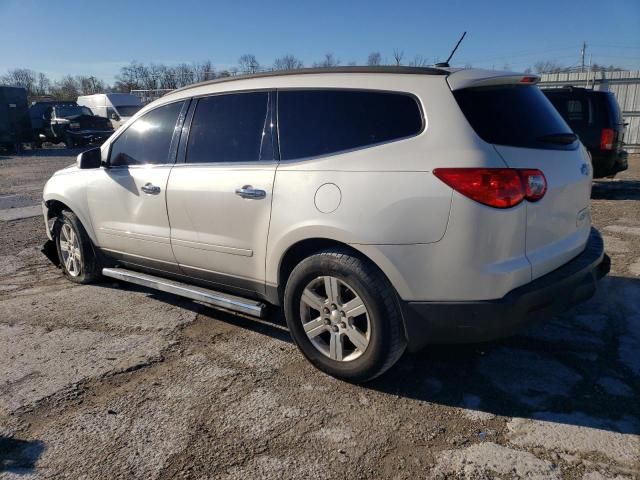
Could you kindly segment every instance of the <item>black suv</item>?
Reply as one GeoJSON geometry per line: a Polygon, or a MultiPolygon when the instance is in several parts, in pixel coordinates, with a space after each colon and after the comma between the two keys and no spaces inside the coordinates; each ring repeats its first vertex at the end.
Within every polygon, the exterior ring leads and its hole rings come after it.
{"type": "Polygon", "coordinates": [[[574,87],[559,88],[542,90],[568,124],[579,137],[581,141],[591,154],[594,171],[594,178],[600,178],[614,175],[628,168],[627,153],[623,148],[623,139],[625,124],[622,118],[619,106],[613,93],[574,87]]]}
{"type": "Polygon", "coordinates": [[[43,114],[45,140],[54,143],[64,142],[67,148],[89,144],[102,144],[113,132],[113,128],[109,119],[93,115],[90,109],[73,103],[55,104],[47,108],[43,114]]]}

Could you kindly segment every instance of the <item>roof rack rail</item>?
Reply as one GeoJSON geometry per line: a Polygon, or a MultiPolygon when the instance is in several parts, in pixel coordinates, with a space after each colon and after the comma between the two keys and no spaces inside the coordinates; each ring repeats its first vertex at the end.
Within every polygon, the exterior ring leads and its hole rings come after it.
{"type": "Polygon", "coordinates": [[[202,86],[239,80],[294,75],[337,73],[376,73],[399,74],[436,75],[447,75],[451,72],[440,68],[427,67],[391,66],[339,66],[337,67],[307,68],[288,70],[280,70],[252,73],[254,74],[243,74],[220,78],[201,82],[190,85],[174,90],[174,92],[182,91],[202,86]]]}

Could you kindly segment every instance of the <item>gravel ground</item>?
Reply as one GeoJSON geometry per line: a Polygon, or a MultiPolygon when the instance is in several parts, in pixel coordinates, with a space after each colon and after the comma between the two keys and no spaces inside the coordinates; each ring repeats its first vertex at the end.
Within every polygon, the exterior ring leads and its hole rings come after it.
{"type": "MultiPolygon", "coordinates": [[[[489,344],[432,348],[418,355],[407,355],[385,376],[365,386],[350,385],[320,374],[294,348],[277,311],[266,321],[257,321],[168,295],[112,283],[84,286],[71,285],[38,251],[46,239],[40,216],[0,222],[0,478],[159,478],[513,478],[640,478],[640,156],[630,157],[631,169],[614,180],[597,181],[593,191],[593,221],[605,236],[606,248],[612,259],[612,271],[593,300],[513,338],[489,344]]],[[[0,157],[0,213],[39,204],[42,185],[51,172],[72,162],[75,152],[59,149],[28,153],[20,157],[0,157]]]]}

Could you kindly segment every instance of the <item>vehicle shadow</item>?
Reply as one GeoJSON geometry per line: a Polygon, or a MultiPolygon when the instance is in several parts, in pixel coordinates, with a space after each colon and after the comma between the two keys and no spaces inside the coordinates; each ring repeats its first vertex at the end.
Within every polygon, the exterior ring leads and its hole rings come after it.
{"type": "MultiPolygon", "coordinates": [[[[418,353],[406,353],[388,373],[361,387],[426,402],[460,408],[473,415],[529,418],[623,433],[640,434],[640,354],[640,280],[623,277],[604,277],[597,295],[588,302],[565,313],[536,324],[520,335],[499,341],[479,344],[431,346],[418,353]]],[[[156,299],[238,327],[247,329],[284,342],[291,342],[281,311],[275,308],[271,309],[267,318],[263,320],[221,310],[176,296],[134,285],[115,282],[101,285],[106,288],[123,288],[144,292],[156,299]]]]}
{"type": "Polygon", "coordinates": [[[201,314],[213,319],[267,336],[283,342],[291,343],[292,341],[286,327],[286,323],[280,309],[268,306],[266,318],[260,319],[239,313],[214,307],[195,301],[175,295],[124,282],[110,281],[99,284],[102,288],[135,291],[146,293],[149,297],[176,307],[188,310],[197,314],[201,314]]]}
{"type": "Polygon", "coordinates": [[[594,181],[592,191],[591,198],[598,200],[640,200],[640,181],[636,180],[620,180],[616,180],[594,181]]]}
{"type": "Polygon", "coordinates": [[[27,475],[33,473],[36,463],[46,448],[44,442],[38,440],[32,441],[22,440],[0,436],[0,472],[6,472],[18,475],[27,475]]]}
{"type": "Polygon", "coordinates": [[[390,373],[366,385],[372,389],[427,402],[463,408],[474,414],[529,418],[623,433],[640,434],[640,352],[640,280],[623,277],[609,277],[604,279],[598,294],[587,303],[531,327],[520,335],[499,341],[473,345],[433,346],[417,354],[406,354],[390,373]]]}

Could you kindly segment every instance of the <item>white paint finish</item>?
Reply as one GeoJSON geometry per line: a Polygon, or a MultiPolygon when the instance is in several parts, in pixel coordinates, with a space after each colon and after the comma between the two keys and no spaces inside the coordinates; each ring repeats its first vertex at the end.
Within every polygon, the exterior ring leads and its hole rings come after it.
{"type": "Polygon", "coordinates": [[[510,84],[519,84],[523,77],[532,78],[534,79],[527,84],[536,83],[541,79],[536,75],[505,71],[491,71],[475,69],[451,69],[452,73],[446,78],[452,90],[458,90],[466,88],[510,84]]]}
{"type": "Polygon", "coordinates": [[[446,233],[442,240],[436,243],[420,245],[353,245],[374,261],[385,272],[403,300],[477,300],[501,298],[509,291],[531,281],[531,266],[525,254],[525,242],[526,206],[522,204],[512,209],[498,210],[481,205],[458,193],[454,193],[446,233]]]}
{"type": "Polygon", "coordinates": [[[61,202],[76,214],[80,220],[92,241],[98,245],[98,240],[94,230],[86,195],[86,186],[93,176],[98,175],[98,170],[79,170],[75,164],[55,173],[47,182],[43,190],[43,199],[46,201],[55,200],[61,202]]]}
{"type": "MultiPolygon", "coordinates": [[[[182,265],[193,267],[204,273],[213,272],[276,285],[281,258],[294,243],[311,238],[325,238],[351,244],[378,264],[405,300],[476,300],[500,298],[510,291],[553,269],[579,253],[588,237],[589,221],[577,228],[578,213],[588,207],[590,177],[578,178],[584,157],[582,150],[572,152],[494,147],[481,140],[469,125],[451,93],[446,76],[351,73],[316,73],[244,79],[201,85],[171,93],[141,110],[132,121],[154,107],[192,96],[259,89],[316,88],[351,88],[407,92],[416,96],[424,113],[425,130],[415,137],[335,155],[281,162],[276,171],[275,165],[175,165],[169,180],[167,200],[174,254],[182,265]],[[540,202],[503,210],[488,208],[458,194],[431,174],[437,167],[499,167],[542,168],[549,181],[549,194],[540,202]],[[234,191],[247,184],[266,191],[265,200],[240,199],[234,191]],[[342,194],[338,204],[334,194],[317,190],[326,183],[335,184],[342,194]]],[[[120,209],[123,199],[110,199],[117,208],[103,236],[116,245],[115,249],[158,259],[169,258],[165,241],[148,241],[166,236],[164,231],[130,226],[127,247],[113,232],[129,221],[125,215],[139,215],[135,207],[120,209]]],[[[470,81],[514,82],[512,74],[466,70],[450,74],[449,83],[470,81]]],[[[101,147],[107,153],[111,139],[101,147]]],[[[108,195],[99,193],[102,205],[108,195]]]]}
{"type": "Polygon", "coordinates": [[[93,170],[87,186],[87,202],[90,210],[98,245],[103,248],[131,254],[175,264],[170,242],[170,234],[165,195],[170,166],[150,166],[148,167],[122,167],[107,169],[102,168],[93,170]],[[147,183],[160,187],[160,193],[153,195],[144,193],[141,189],[147,183]]]}
{"type": "Polygon", "coordinates": [[[167,201],[174,255],[179,264],[200,269],[203,276],[209,271],[254,280],[265,281],[265,254],[271,209],[273,184],[276,166],[274,162],[250,165],[227,164],[211,165],[182,165],[174,167],[169,178],[167,201]],[[264,198],[256,199],[243,198],[235,193],[237,189],[250,184],[253,188],[264,190],[266,194],[264,198]]]}
{"type": "Polygon", "coordinates": [[[322,213],[333,213],[339,206],[342,198],[340,188],[333,183],[327,183],[320,186],[316,192],[314,202],[317,209],[322,213]]]}
{"type": "Polygon", "coordinates": [[[592,177],[583,173],[580,168],[589,162],[588,156],[582,146],[575,150],[545,150],[500,146],[495,146],[498,152],[511,168],[533,168],[540,169],[546,177],[548,187],[545,195],[539,202],[526,202],[527,216],[526,253],[532,265],[532,278],[536,279],[564,264],[583,251],[589,236],[591,225],[590,218],[579,220],[579,214],[589,208],[592,177]]]}

